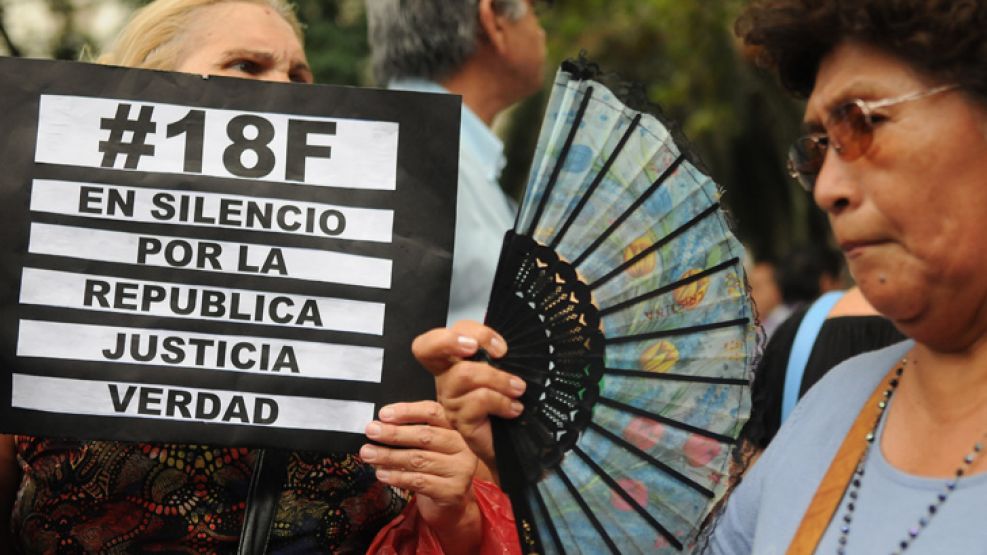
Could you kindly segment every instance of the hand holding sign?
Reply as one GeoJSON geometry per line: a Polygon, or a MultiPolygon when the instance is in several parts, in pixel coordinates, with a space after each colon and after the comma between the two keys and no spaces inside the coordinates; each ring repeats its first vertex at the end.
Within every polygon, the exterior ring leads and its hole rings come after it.
{"type": "Polygon", "coordinates": [[[424,519],[433,530],[453,530],[463,538],[481,538],[480,517],[473,495],[472,481],[477,469],[477,458],[469,449],[460,434],[454,430],[446,419],[441,405],[432,400],[413,403],[399,403],[383,407],[380,412],[380,420],[368,425],[366,431],[369,438],[392,448],[365,444],[360,451],[361,458],[377,468],[377,478],[384,483],[415,492],[418,509],[424,519]]]}

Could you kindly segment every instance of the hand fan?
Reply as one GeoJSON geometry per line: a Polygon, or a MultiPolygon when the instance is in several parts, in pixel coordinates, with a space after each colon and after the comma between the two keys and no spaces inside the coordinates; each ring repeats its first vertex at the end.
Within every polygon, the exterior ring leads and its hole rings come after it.
{"type": "Polygon", "coordinates": [[[677,552],[689,547],[699,525],[727,487],[730,449],[749,413],[749,378],[757,340],[742,265],[743,248],[731,233],[719,204],[719,187],[695,167],[658,118],[626,107],[599,79],[598,70],[585,63],[566,62],[558,73],[543,124],[528,184],[514,229],[506,235],[485,322],[508,340],[509,355],[492,363],[527,380],[525,411],[517,420],[494,422],[494,440],[502,485],[512,499],[524,553],[634,553],[677,552]]]}

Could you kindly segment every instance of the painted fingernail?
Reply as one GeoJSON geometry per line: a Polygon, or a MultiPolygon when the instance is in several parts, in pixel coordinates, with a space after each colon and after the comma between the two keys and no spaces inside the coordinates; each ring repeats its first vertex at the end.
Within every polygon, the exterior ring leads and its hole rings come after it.
{"type": "Polygon", "coordinates": [[[373,422],[368,424],[365,430],[368,437],[376,437],[380,435],[382,431],[381,427],[377,422],[373,422]]]}
{"type": "Polygon", "coordinates": [[[524,406],[518,401],[515,401],[511,403],[510,408],[512,413],[516,415],[522,414],[524,406]]]}
{"type": "Polygon", "coordinates": [[[491,354],[495,356],[501,356],[506,353],[507,348],[505,341],[498,336],[493,336],[490,340],[491,354]]]}
{"type": "Polygon", "coordinates": [[[394,414],[394,408],[388,406],[381,409],[379,413],[380,418],[385,419],[389,419],[393,418],[394,414]]]}
{"type": "Polygon", "coordinates": [[[526,383],[521,379],[517,377],[512,377],[510,380],[510,385],[514,392],[519,394],[524,392],[526,388],[526,383]]]}
{"type": "Polygon", "coordinates": [[[390,472],[386,470],[376,470],[376,475],[379,480],[387,480],[390,476],[390,472]]]}
{"type": "Polygon", "coordinates": [[[460,346],[471,353],[478,348],[478,344],[477,340],[471,337],[462,335],[457,337],[457,341],[460,346]]]}
{"type": "Polygon", "coordinates": [[[378,450],[374,446],[370,445],[364,445],[360,450],[360,457],[366,461],[371,461],[377,458],[378,450]]]}

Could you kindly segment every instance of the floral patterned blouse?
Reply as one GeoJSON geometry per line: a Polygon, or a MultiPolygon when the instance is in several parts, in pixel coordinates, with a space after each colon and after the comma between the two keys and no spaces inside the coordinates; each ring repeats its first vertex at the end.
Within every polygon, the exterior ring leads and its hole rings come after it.
{"type": "MultiPolygon", "coordinates": [[[[232,553],[236,552],[256,450],[192,445],[84,441],[18,436],[14,437],[22,479],[12,519],[17,553],[232,553]]],[[[399,514],[407,501],[401,492],[375,480],[373,468],[351,455],[293,452],[288,460],[288,470],[271,536],[270,553],[364,553],[377,531],[399,514]]]]}

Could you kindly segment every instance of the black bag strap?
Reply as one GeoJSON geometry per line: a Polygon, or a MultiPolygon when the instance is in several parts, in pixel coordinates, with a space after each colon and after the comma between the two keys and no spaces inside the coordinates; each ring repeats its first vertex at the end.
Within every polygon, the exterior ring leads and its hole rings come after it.
{"type": "Polygon", "coordinates": [[[262,449],[258,452],[248,491],[243,523],[237,555],[262,555],[266,552],[286,473],[289,451],[274,449],[262,449]]]}

